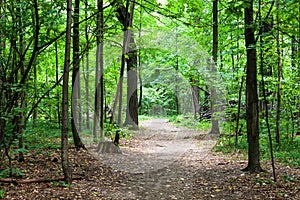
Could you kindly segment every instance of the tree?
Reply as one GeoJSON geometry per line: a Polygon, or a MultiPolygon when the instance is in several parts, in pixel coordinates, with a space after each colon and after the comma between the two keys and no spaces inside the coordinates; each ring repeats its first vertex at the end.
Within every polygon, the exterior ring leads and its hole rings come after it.
{"type": "Polygon", "coordinates": [[[134,10],[135,1],[132,2],[131,7],[129,13],[129,1],[126,1],[126,6],[119,4],[116,10],[118,19],[123,25],[124,36],[123,43],[121,67],[120,71],[119,96],[119,111],[118,124],[121,125],[122,95],[122,85],[123,75],[125,67],[125,61],[127,61],[127,77],[128,75],[127,84],[127,103],[126,114],[125,125],[129,125],[131,128],[136,129],[138,128],[138,109],[137,86],[137,52],[133,34],[131,30],[132,26],[134,10]],[[126,56],[128,57],[126,60],[126,56]]]}
{"type": "Polygon", "coordinates": [[[254,35],[254,31],[253,10],[253,0],[246,0],[245,3],[244,13],[245,31],[244,29],[246,51],[247,53],[246,76],[246,107],[247,127],[248,149],[248,166],[244,169],[245,171],[258,172],[263,171],[260,165],[259,142],[258,117],[258,104],[257,81],[257,67],[256,60],[257,62],[256,51],[256,46],[255,48],[256,43],[254,35]]]}
{"type": "Polygon", "coordinates": [[[104,25],[103,6],[103,0],[99,0],[97,6],[98,6],[98,10],[100,13],[99,17],[98,15],[97,26],[97,33],[98,31],[97,40],[97,45],[99,45],[99,50],[97,56],[99,56],[98,61],[99,61],[99,65],[100,71],[99,69],[100,77],[100,122],[100,138],[104,138],[104,105],[105,107],[104,98],[104,62],[103,58],[104,32],[104,25]]]}
{"type": "MultiPolygon", "coordinates": [[[[89,47],[88,45],[87,50],[85,56],[86,56],[85,63],[85,69],[84,66],[82,67],[83,71],[84,80],[85,88],[85,92],[86,110],[86,125],[87,129],[90,129],[90,120],[89,103],[89,51],[89,47]]],[[[88,26],[86,23],[85,28],[85,40],[86,40],[88,44],[89,42],[88,26]]],[[[88,0],[85,0],[85,15],[86,19],[88,17],[87,12],[88,6],[88,0]]]]}
{"type": "Polygon", "coordinates": [[[280,120],[281,114],[280,116],[281,110],[281,101],[282,79],[282,63],[280,41],[280,12],[279,14],[280,8],[280,0],[277,0],[276,4],[277,14],[276,12],[277,24],[277,29],[278,29],[276,38],[277,44],[277,53],[278,57],[277,66],[277,74],[278,72],[277,79],[278,83],[277,84],[277,102],[276,121],[276,142],[279,147],[280,143],[280,120]]]}
{"type": "MultiPolygon", "coordinates": [[[[218,0],[214,0],[213,3],[213,63],[211,64],[212,78],[214,78],[214,76],[217,70],[216,69],[217,63],[218,43],[218,0]]],[[[215,87],[212,83],[210,87],[211,103],[211,121],[212,127],[210,133],[214,134],[218,134],[220,132],[219,129],[218,120],[216,115],[217,113],[217,105],[217,92],[215,87]]]]}
{"type": "MultiPolygon", "coordinates": [[[[128,48],[127,53],[128,51],[127,68],[127,103],[126,114],[125,125],[129,125],[131,128],[136,129],[138,128],[138,107],[137,86],[137,50],[133,34],[130,29],[128,31],[129,43],[127,47],[128,48]]],[[[129,29],[133,27],[132,25],[133,21],[134,11],[135,1],[133,1],[131,5],[131,7],[129,15],[129,29]]]]}
{"type": "Polygon", "coordinates": [[[63,83],[62,104],[62,133],[61,144],[62,142],[61,149],[61,153],[62,167],[64,175],[65,181],[68,185],[72,183],[72,174],[71,167],[69,162],[68,153],[68,107],[69,103],[68,96],[68,88],[69,76],[70,54],[71,32],[72,4],[72,0],[68,0],[67,3],[67,13],[66,34],[65,53],[64,64],[63,83]]]}
{"type": "Polygon", "coordinates": [[[72,84],[72,92],[71,115],[71,121],[73,138],[76,149],[78,150],[81,148],[85,148],[79,136],[78,129],[80,125],[79,117],[77,116],[78,110],[78,99],[80,99],[80,95],[79,97],[80,91],[80,80],[79,76],[80,72],[79,68],[80,64],[79,34],[79,16],[80,4],[80,0],[75,0],[75,4],[74,11],[73,20],[74,24],[73,29],[73,63],[72,84]],[[79,121],[78,122],[78,127],[76,127],[76,123],[75,120],[79,121]]]}
{"type": "Polygon", "coordinates": [[[97,22],[96,27],[97,25],[96,46],[96,69],[95,74],[96,72],[95,89],[96,89],[95,96],[95,101],[94,122],[94,127],[93,131],[94,139],[98,138],[97,137],[98,125],[100,119],[100,138],[104,138],[104,86],[103,77],[104,79],[103,71],[104,73],[103,66],[103,28],[104,24],[103,17],[103,2],[102,0],[98,0],[97,3],[98,12],[97,17],[97,22]]]}

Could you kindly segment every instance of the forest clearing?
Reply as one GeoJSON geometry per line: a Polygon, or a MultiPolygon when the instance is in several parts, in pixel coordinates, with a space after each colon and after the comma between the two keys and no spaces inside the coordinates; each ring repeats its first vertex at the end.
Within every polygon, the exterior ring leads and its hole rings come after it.
{"type": "Polygon", "coordinates": [[[231,1],[211,0],[95,0],[0,0],[0,199],[300,199],[300,4],[299,0],[257,0],[231,1]]]}

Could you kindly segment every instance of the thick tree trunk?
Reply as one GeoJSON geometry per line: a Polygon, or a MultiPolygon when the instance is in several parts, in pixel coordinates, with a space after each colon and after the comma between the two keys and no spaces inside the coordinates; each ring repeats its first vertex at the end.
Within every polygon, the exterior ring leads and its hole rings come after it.
{"type": "Polygon", "coordinates": [[[62,140],[61,138],[62,146],[61,153],[62,167],[64,175],[64,179],[67,184],[71,184],[72,182],[72,173],[71,166],[69,162],[68,153],[68,88],[69,76],[70,54],[71,33],[71,29],[72,7],[72,0],[68,0],[67,3],[67,12],[66,43],[65,50],[64,71],[63,78],[62,109],[62,140]]]}
{"type": "Polygon", "coordinates": [[[137,52],[135,43],[132,33],[130,36],[129,50],[127,64],[127,78],[128,76],[127,85],[127,103],[126,116],[125,125],[129,125],[131,129],[137,129],[138,127],[138,108],[137,87],[137,52]]]}
{"type": "Polygon", "coordinates": [[[71,115],[71,119],[72,133],[75,147],[78,151],[81,148],[85,148],[80,138],[78,130],[79,129],[78,106],[78,100],[81,98],[78,96],[80,89],[79,85],[80,80],[79,75],[80,60],[79,53],[80,55],[79,38],[79,16],[80,4],[80,0],[75,0],[74,14],[73,17],[74,22],[73,31],[73,63],[72,84],[72,94],[71,115]]]}
{"type": "Polygon", "coordinates": [[[97,37],[96,62],[96,73],[95,90],[96,88],[95,97],[95,101],[94,122],[94,129],[93,131],[94,139],[96,139],[99,125],[100,123],[100,138],[104,138],[104,116],[103,112],[104,102],[103,90],[104,92],[103,75],[103,11],[102,13],[103,2],[102,0],[98,0],[97,3],[97,7],[99,12],[97,16],[97,34],[96,39],[97,37]]]}
{"type": "Polygon", "coordinates": [[[127,64],[127,78],[128,76],[127,85],[127,101],[126,114],[125,125],[129,125],[133,129],[138,129],[138,108],[137,85],[137,55],[136,46],[133,35],[132,36],[131,30],[128,30],[128,27],[132,27],[132,25],[134,10],[135,1],[133,1],[131,5],[130,12],[128,12],[129,8],[129,1],[127,0],[126,3],[126,7],[120,4],[117,10],[117,16],[119,20],[123,25],[124,37],[123,42],[122,59],[120,75],[119,88],[119,111],[118,124],[121,125],[122,97],[122,81],[126,58],[125,60],[126,53],[128,55],[127,64]]]}
{"type": "Polygon", "coordinates": [[[248,166],[244,169],[245,171],[258,172],[262,170],[260,165],[259,144],[258,116],[258,104],[257,81],[257,67],[256,60],[257,62],[256,51],[256,44],[254,36],[254,31],[253,24],[254,26],[253,15],[253,0],[248,0],[249,7],[248,5],[244,10],[245,24],[245,42],[247,54],[247,60],[246,75],[247,73],[246,82],[246,106],[247,126],[248,148],[248,166]]]}

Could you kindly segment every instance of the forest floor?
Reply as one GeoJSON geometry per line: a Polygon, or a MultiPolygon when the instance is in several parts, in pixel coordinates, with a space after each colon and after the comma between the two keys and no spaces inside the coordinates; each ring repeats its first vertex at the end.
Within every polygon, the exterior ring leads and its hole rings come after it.
{"type": "Polygon", "coordinates": [[[229,199],[300,199],[300,169],[276,163],[277,183],[273,182],[270,162],[263,162],[262,166],[267,172],[256,174],[241,171],[248,163],[238,154],[226,155],[212,151],[218,137],[206,133],[172,125],[165,119],[154,119],[143,122],[140,130],[136,132],[130,141],[122,140],[122,154],[97,154],[83,150],[78,151],[71,149],[70,154],[73,171],[73,175],[76,179],[70,188],[59,179],[62,175],[59,150],[53,150],[45,149],[41,151],[32,151],[27,155],[24,163],[12,163],[25,173],[12,183],[0,183],[0,190],[5,191],[5,199],[136,199],[148,199],[152,200],[165,199],[229,199]]]}

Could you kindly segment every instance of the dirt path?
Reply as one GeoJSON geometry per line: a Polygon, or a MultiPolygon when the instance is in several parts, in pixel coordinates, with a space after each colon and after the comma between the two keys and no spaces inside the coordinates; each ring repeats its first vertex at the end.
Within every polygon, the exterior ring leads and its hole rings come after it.
{"type": "MultiPolygon", "coordinates": [[[[247,165],[245,160],[240,159],[239,154],[225,155],[211,151],[216,142],[216,138],[203,132],[199,132],[185,128],[176,127],[164,119],[155,119],[143,122],[141,130],[137,132],[132,140],[128,141],[123,140],[121,149],[123,154],[106,154],[92,156],[93,153],[82,150],[77,152],[74,148],[70,150],[70,162],[72,163],[73,175],[80,178],[73,181],[71,188],[59,181],[47,181],[39,183],[22,184],[10,183],[0,183],[0,192],[5,191],[5,199],[70,199],[99,200],[113,199],[117,200],[126,199],[154,200],[167,199],[194,199],[203,200],[212,199],[216,200],[265,199],[300,199],[300,169],[277,164],[278,183],[272,181],[271,165],[267,162],[262,163],[263,168],[270,173],[251,174],[240,171],[247,165]]],[[[12,163],[25,173],[20,180],[34,179],[41,177],[52,180],[63,175],[60,160],[60,150],[45,149],[37,152],[33,151],[26,158],[26,163],[12,163]]]]}
{"type": "Polygon", "coordinates": [[[216,137],[209,136],[205,133],[181,127],[179,128],[171,124],[165,119],[152,119],[141,123],[142,129],[134,134],[134,139],[125,146],[121,147],[123,154],[116,154],[113,156],[109,155],[105,156],[101,155],[100,161],[110,165],[114,170],[123,170],[130,174],[129,179],[124,182],[118,193],[114,193],[110,198],[119,199],[172,199],[185,198],[189,199],[193,198],[193,186],[195,182],[195,174],[196,169],[207,156],[210,151],[214,146],[216,142],[216,137]],[[197,139],[200,135],[201,141],[197,139]]]}

